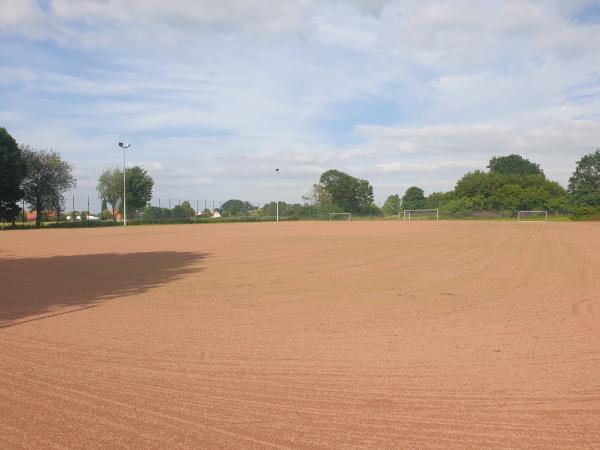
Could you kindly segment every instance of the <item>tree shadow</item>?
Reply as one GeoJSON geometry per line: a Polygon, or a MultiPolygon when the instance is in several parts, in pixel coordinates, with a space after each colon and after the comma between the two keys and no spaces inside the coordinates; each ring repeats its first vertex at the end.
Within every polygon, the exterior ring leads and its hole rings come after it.
{"type": "Polygon", "coordinates": [[[204,253],[166,251],[168,252],[146,252],[122,254],[115,253],[29,258],[19,258],[5,257],[0,258],[0,329],[19,324],[96,306],[104,300],[141,293],[176,280],[187,274],[198,272],[202,270],[197,264],[208,255],[204,253]]]}

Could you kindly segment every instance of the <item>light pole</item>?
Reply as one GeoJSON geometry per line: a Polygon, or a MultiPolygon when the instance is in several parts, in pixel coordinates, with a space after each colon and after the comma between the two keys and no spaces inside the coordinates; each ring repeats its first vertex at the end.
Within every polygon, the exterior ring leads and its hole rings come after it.
{"type": "Polygon", "coordinates": [[[279,210],[278,191],[278,180],[279,168],[276,168],[276,221],[279,222],[279,210]]]}
{"type": "Polygon", "coordinates": [[[125,227],[127,225],[126,204],[126,150],[130,148],[130,144],[125,144],[122,142],[117,143],[123,150],[123,191],[124,189],[123,198],[123,217],[124,221],[123,223],[125,227]]]}

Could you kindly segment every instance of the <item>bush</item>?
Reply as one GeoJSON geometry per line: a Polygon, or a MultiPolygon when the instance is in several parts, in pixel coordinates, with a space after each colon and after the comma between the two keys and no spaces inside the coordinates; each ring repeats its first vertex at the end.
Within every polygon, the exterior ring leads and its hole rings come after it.
{"type": "Polygon", "coordinates": [[[596,206],[581,206],[572,208],[571,219],[574,220],[600,220],[600,207],[596,206]]]}
{"type": "Polygon", "coordinates": [[[440,215],[448,217],[457,218],[462,218],[470,216],[473,208],[472,202],[467,198],[462,198],[449,201],[439,208],[440,215]]]}

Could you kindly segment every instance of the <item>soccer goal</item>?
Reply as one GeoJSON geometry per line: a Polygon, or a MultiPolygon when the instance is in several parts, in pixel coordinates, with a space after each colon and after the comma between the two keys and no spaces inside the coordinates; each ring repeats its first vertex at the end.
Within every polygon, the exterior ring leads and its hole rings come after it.
{"type": "Polygon", "coordinates": [[[331,221],[338,220],[346,220],[350,221],[351,219],[351,213],[330,213],[330,219],[331,221]]]}
{"type": "Polygon", "coordinates": [[[548,218],[548,211],[519,211],[517,216],[518,222],[542,222],[546,223],[548,218]]]}
{"type": "Polygon", "coordinates": [[[420,209],[418,210],[403,210],[403,220],[407,221],[416,220],[439,220],[439,209],[420,209]]]}

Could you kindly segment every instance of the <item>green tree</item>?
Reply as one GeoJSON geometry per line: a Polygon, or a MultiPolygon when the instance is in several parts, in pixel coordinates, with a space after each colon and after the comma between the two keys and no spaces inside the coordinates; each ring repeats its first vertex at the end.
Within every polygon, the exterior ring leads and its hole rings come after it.
{"type": "Polygon", "coordinates": [[[493,174],[512,175],[518,175],[522,176],[527,175],[534,175],[543,173],[539,165],[528,160],[517,154],[510,154],[512,155],[495,157],[491,158],[487,167],[489,168],[489,172],[493,174]]]}
{"type": "Polygon", "coordinates": [[[18,205],[18,201],[23,197],[22,183],[27,174],[27,165],[22,151],[13,138],[6,129],[0,127],[0,219],[11,222],[14,225],[16,217],[22,209],[18,205]]]}
{"type": "MultiPolygon", "coordinates": [[[[151,200],[154,182],[151,176],[142,168],[138,166],[128,167],[126,171],[126,193],[127,209],[136,210],[146,207],[151,200]]],[[[123,197],[123,189],[122,184],[120,184],[119,193],[119,210],[123,211],[122,199],[123,197]]]]}
{"type": "Polygon", "coordinates": [[[452,199],[440,206],[439,211],[441,215],[452,217],[463,217],[469,212],[474,210],[474,207],[470,199],[466,198],[462,198],[458,199],[452,199]]]}
{"type": "Polygon", "coordinates": [[[114,215],[107,209],[103,209],[100,214],[101,221],[102,220],[106,220],[113,219],[114,221],[114,215]]]}
{"type": "Polygon", "coordinates": [[[106,203],[111,205],[113,220],[116,220],[116,211],[122,196],[123,172],[118,169],[107,169],[103,171],[98,180],[97,190],[103,201],[102,211],[106,209],[106,203]]]}
{"type": "Polygon", "coordinates": [[[323,190],[331,200],[332,204],[346,212],[359,213],[368,210],[373,203],[373,188],[367,180],[356,178],[337,170],[330,170],[321,174],[318,191],[323,190]]]}
{"type": "Polygon", "coordinates": [[[570,196],[572,203],[577,206],[589,206],[596,207],[600,206],[600,148],[594,152],[584,156],[577,162],[575,170],[569,181],[568,192],[570,196]]]}
{"type": "Polygon", "coordinates": [[[302,212],[301,216],[306,217],[325,218],[329,218],[329,214],[333,212],[343,212],[341,208],[334,205],[331,196],[321,184],[313,184],[306,195],[302,197],[304,203],[302,206],[302,212]]]}
{"type": "Polygon", "coordinates": [[[401,200],[398,194],[388,196],[381,210],[383,215],[387,216],[396,215],[400,213],[401,207],[401,200]]]}
{"type": "Polygon", "coordinates": [[[331,196],[325,189],[323,185],[317,184],[313,184],[306,195],[302,196],[305,205],[310,206],[315,206],[317,207],[327,205],[333,205],[332,201],[331,196]]]}
{"type": "Polygon", "coordinates": [[[183,201],[180,205],[176,205],[173,209],[173,213],[172,211],[173,218],[181,220],[182,219],[190,219],[195,216],[195,212],[188,201],[183,201]]]}
{"type": "Polygon", "coordinates": [[[223,203],[222,206],[223,215],[231,217],[247,216],[250,210],[254,208],[252,204],[249,202],[236,199],[230,199],[223,203]]]}
{"type": "Polygon", "coordinates": [[[425,201],[424,192],[421,188],[414,186],[407,189],[407,190],[402,198],[402,209],[409,210],[424,209],[425,205],[425,201]]]}
{"type": "Polygon", "coordinates": [[[430,194],[426,199],[425,203],[425,207],[429,209],[438,209],[450,201],[454,198],[454,194],[451,190],[451,192],[435,192],[430,194]]]}
{"type": "Polygon", "coordinates": [[[371,203],[371,204],[361,210],[361,214],[371,217],[379,217],[383,215],[382,209],[378,207],[375,203],[371,203]]]}
{"type": "Polygon", "coordinates": [[[525,192],[521,187],[515,184],[506,184],[500,188],[495,195],[498,200],[498,210],[507,211],[513,213],[520,209],[527,209],[523,207],[525,192]]]}
{"type": "Polygon", "coordinates": [[[458,181],[454,190],[454,195],[456,198],[465,197],[474,197],[478,195],[485,197],[491,196],[501,187],[509,181],[507,176],[503,175],[486,173],[487,172],[479,171],[470,172],[466,174],[458,181]]]}
{"type": "Polygon", "coordinates": [[[63,195],[66,190],[73,189],[76,185],[76,181],[72,174],[72,165],[68,162],[62,159],[59,154],[53,151],[37,151],[27,147],[22,148],[28,169],[28,173],[23,183],[24,198],[26,202],[33,206],[37,213],[36,222],[36,226],[40,226],[43,212],[49,210],[56,210],[58,217],[63,206],[64,199],[63,195]]]}
{"type": "MultiPolygon", "coordinates": [[[[266,217],[275,217],[277,212],[277,202],[273,201],[272,202],[266,203],[262,207],[260,212],[261,216],[266,217]]],[[[278,201],[279,213],[280,217],[286,216],[287,208],[287,203],[282,201],[278,201]]]]}
{"type": "Polygon", "coordinates": [[[143,211],[143,220],[152,221],[156,221],[167,220],[171,219],[173,214],[172,210],[167,208],[163,208],[152,206],[147,206],[143,211]]]}

